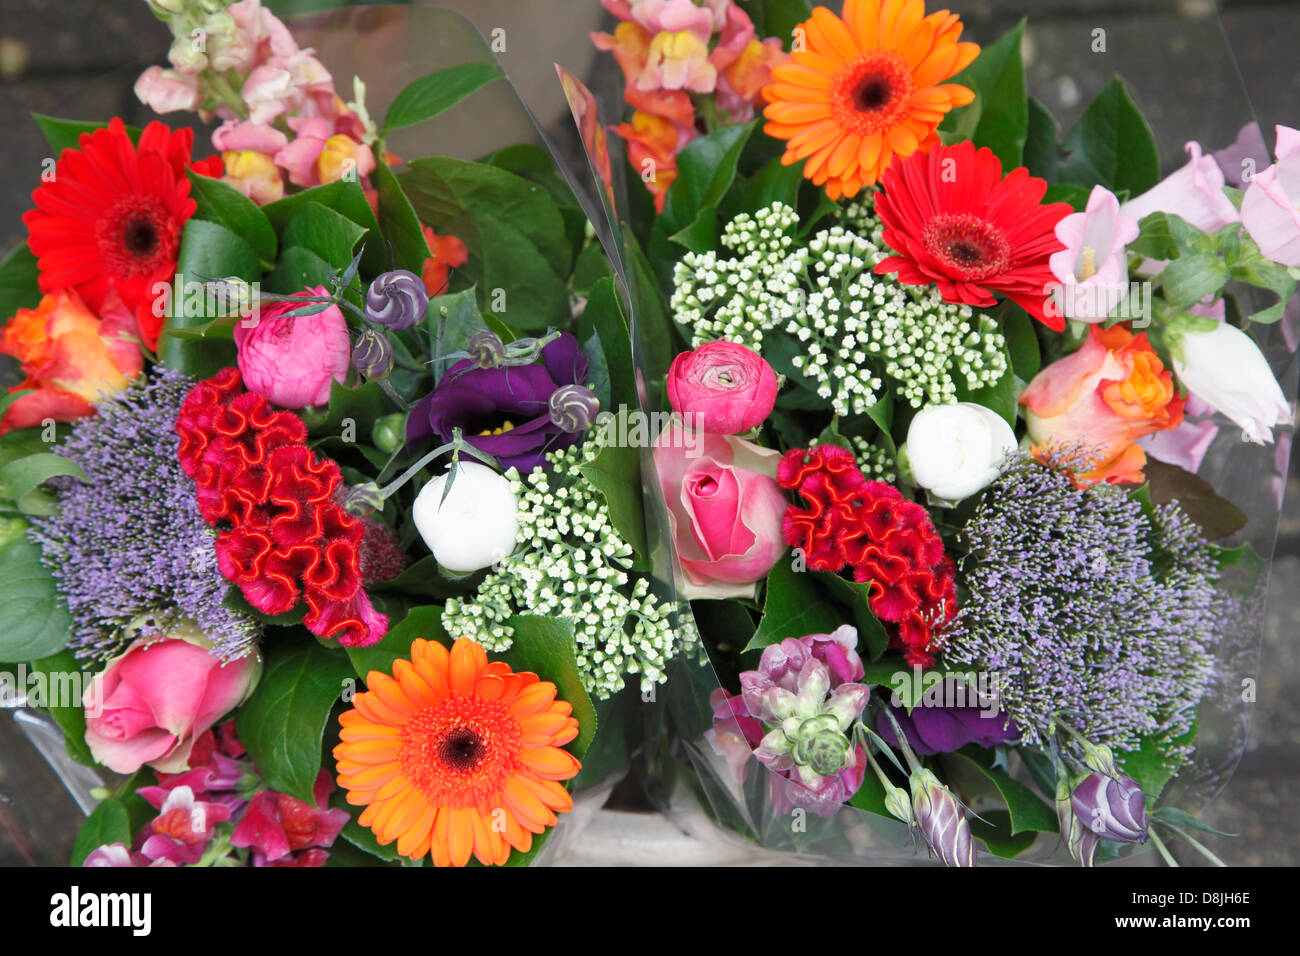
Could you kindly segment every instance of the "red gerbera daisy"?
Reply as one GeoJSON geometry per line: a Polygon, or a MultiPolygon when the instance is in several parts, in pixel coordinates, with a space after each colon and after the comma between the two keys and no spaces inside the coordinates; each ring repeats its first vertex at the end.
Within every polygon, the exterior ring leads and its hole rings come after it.
{"type": "MultiPolygon", "coordinates": [[[[173,130],[157,121],[143,130],[138,145],[133,145],[121,120],[115,117],[106,128],[81,135],[79,149],[65,149],[55,168],[53,179],[33,191],[35,208],[24,215],[31,250],[38,259],[42,292],[74,287],[91,310],[98,313],[110,289],[115,288],[125,304],[135,313],[145,345],[155,349],[164,317],[155,313],[155,282],[169,283],[175,272],[182,227],[197,209],[185,171],[190,164],[193,133],[190,129],[173,130]]],[[[208,172],[206,164],[195,164],[198,172],[208,172]]]]}
{"type": "Polygon", "coordinates": [[[946,302],[982,307],[994,305],[994,292],[1005,294],[1054,331],[1064,329],[1064,316],[1046,314],[1045,304],[1055,279],[1049,267],[1049,257],[1064,247],[1053,232],[1057,223],[1074,209],[1067,203],[1040,204],[1048,185],[1019,166],[1004,178],[1000,161],[989,148],[978,149],[969,141],[946,147],[936,147],[927,154],[915,154],[891,166],[881,177],[885,192],[877,198],[876,208],[885,227],[883,239],[896,254],[877,264],[876,273],[897,273],[900,281],[907,284],[935,284],[946,302]]]}

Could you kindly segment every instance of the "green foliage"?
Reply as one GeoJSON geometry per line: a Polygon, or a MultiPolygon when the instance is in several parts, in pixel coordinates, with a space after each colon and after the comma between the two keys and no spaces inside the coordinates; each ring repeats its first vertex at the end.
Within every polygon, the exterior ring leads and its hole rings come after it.
{"type": "Polygon", "coordinates": [[[490,63],[473,62],[432,72],[408,84],[391,103],[385,117],[384,132],[418,124],[434,117],[462,101],[486,84],[505,77],[496,66],[490,63]]]}
{"type": "Polygon", "coordinates": [[[41,562],[41,548],[24,537],[17,537],[0,548],[0,579],[5,583],[0,592],[0,662],[23,662],[43,659],[62,650],[68,638],[71,620],[58,594],[53,577],[41,562]]]}
{"type": "Polygon", "coordinates": [[[1060,170],[1061,180],[1089,188],[1099,183],[1122,197],[1136,196],[1152,188],[1160,180],[1160,166],[1155,139],[1147,122],[1130,97],[1123,81],[1117,76],[1107,83],[1068,133],[1065,143],[1068,155],[1060,170]]]}
{"type": "MultiPolygon", "coordinates": [[[[1029,130],[1030,115],[1021,50],[1025,21],[1021,20],[1013,29],[993,44],[984,47],[975,61],[949,81],[973,90],[977,96],[974,102],[949,114],[939,128],[944,140],[948,144],[970,139],[977,147],[987,147],[997,155],[1005,173],[1021,165],[1029,130]]],[[[1041,148],[1041,142],[1035,142],[1035,149],[1041,148]]]]}

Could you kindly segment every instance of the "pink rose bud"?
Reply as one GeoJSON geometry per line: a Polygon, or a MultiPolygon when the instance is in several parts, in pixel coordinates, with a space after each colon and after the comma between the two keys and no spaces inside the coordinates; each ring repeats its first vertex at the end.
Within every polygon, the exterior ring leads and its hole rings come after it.
{"type": "Polygon", "coordinates": [[[748,431],[760,425],[772,411],[778,390],[777,377],[770,365],[757,353],[742,345],[725,341],[705,343],[693,351],[680,353],[673,361],[667,379],[667,395],[672,408],[683,415],[688,423],[697,425],[701,430],[717,434],[736,434],[748,431]]]}
{"type": "MultiPolygon", "coordinates": [[[[351,342],[346,321],[338,306],[333,305],[312,314],[289,315],[310,304],[291,300],[274,303],[237,322],[234,328],[234,338],[238,351],[237,362],[245,387],[281,407],[297,408],[328,403],[332,381],[344,382],[351,363],[351,342]]],[[[301,297],[329,295],[324,287],[316,287],[294,294],[301,297]]]]}
{"type": "Polygon", "coordinates": [[[684,598],[753,596],[757,581],[765,576],[787,549],[782,536],[782,519],[787,506],[787,497],[774,477],[780,454],[730,436],[688,431],[673,423],[656,441],[654,459],[662,490],[666,500],[683,578],[678,587],[684,598]]]}
{"type": "Polygon", "coordinates": [[[260,675],[260,662],[255,654],[224,664],[199,643],[204,640],[197,632],[173,630],[169,637],[137,640],[123,655],[114,659],[93,679],[83,701],[87,711],[86,741],[95,760],[117,773],[132,774],[146,764],[163,773],[177,773],[185,770],[196,739],[247,698],[260,675]]]}

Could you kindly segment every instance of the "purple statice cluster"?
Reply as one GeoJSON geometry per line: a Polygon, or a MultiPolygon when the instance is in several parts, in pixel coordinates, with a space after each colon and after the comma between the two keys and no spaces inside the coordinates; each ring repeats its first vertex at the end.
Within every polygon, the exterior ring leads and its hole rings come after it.
{"type": "Polygon", "coordinates": [[[994,679],[1001,707],[1022,731],[1025,744],[1044,744],[1063,723],[1090,741],[1126,751],[1148,737],[1175,763],[1190,749],[1176,742],[1193,728],[1196,707],[1206,689],[1211,649],[1215,643],[1217,559],[1199,529],[1176,504],[1152,507],[1118,487],[1104,484],[1081,490],[1070,480],[1071,462],[1057,460],[1051,468],[1022,457],[990,487],[963,533],[970,552],[963,562],[969,594],[948,634],[944,662],[984,670],[994,679]]]}
{"type": "Polygon", "coordinates": [[[43,561],[53,575],[73,621],[70,645],[78,657],[104,659],[117,653],[144,630],[164,632],[184,618],[193,622],[214,642],[213,653],[225,661],[247,654],[260,634],[260,626],[249,616],[224,604],[229,588],[217,565],[214,530],[199,515],[192,481],[183,473],[177,456],[179,440],[173,425],[193,382],[176,370],[160,370],[98,406],[98,414],[77,424],[56,453],[74,460],[86,478],[61,477],[50,482],[60,496],[57,514],[34,519],[31,537],[43,547],[43,561]]]}

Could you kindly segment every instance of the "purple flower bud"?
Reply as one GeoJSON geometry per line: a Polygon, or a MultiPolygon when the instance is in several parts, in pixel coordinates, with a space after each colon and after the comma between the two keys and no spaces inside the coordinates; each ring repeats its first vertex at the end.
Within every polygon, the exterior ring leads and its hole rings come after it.
{"type": "Polygon", "coordinates": [[[1115,778],[1094,771],[1075,787],[1071,796],[1071,807],[1075,816],[1085,828],[1101,838],[1126,843],[1145,843],[1148,838],[1148,825],[1144,794],[1137,782],[1126,776],[1115,778]]]}
{"type": "Polygon", "coordinates": [[[551,394],[549,408],[551,422],[567,433],[573,434],[588,428],[594,422],[599,409],[599,400],[590,390],[581,385],[564,385],[551,394]]]}
{"type": "Polygon", "coordinates": [[[910,777],[913,803],[912,810],[919,828],[928,845],[948,867],[975,866],[973,839],[962,808],[954,796],[929,770],[922,768],[910,777]]]}
{"type": "Polygon", "coordinates": [[[359,334],[352,348],[351,357],[352,366],[360,374],[370,380],[379,380],[387,377],[392,370],[395,360],[392,346],[383,334],[373,329],[365,328],[359,334]]]}
{"type": "Polygon", "coordinates": [[[1092,867],[1100,840],[1096,834],[1086,828],[1074,813],[1071,801],[1068,779],[1061,777],[1057,782],[1056,808],[1061,836],[1072,857],[1083,867],[1092,867]]]}
{"type": "Polygon", "coordinates": [[[505,355],[505,347],[500,337],[494,332],[490,330],[482,330],[471,334],[466,349],[474,366],[480,369],[486,369],[499,367],[505,355]]]}
{"type": "Polygon", "coordinates": [[[394,270],[380,275],[370,285],[366,298],[366,316],[370,321],[395,331],[399,331],[413,327],[424,319],[428,305],[428,294],[422,278],[407,270],[394,270]]]}

